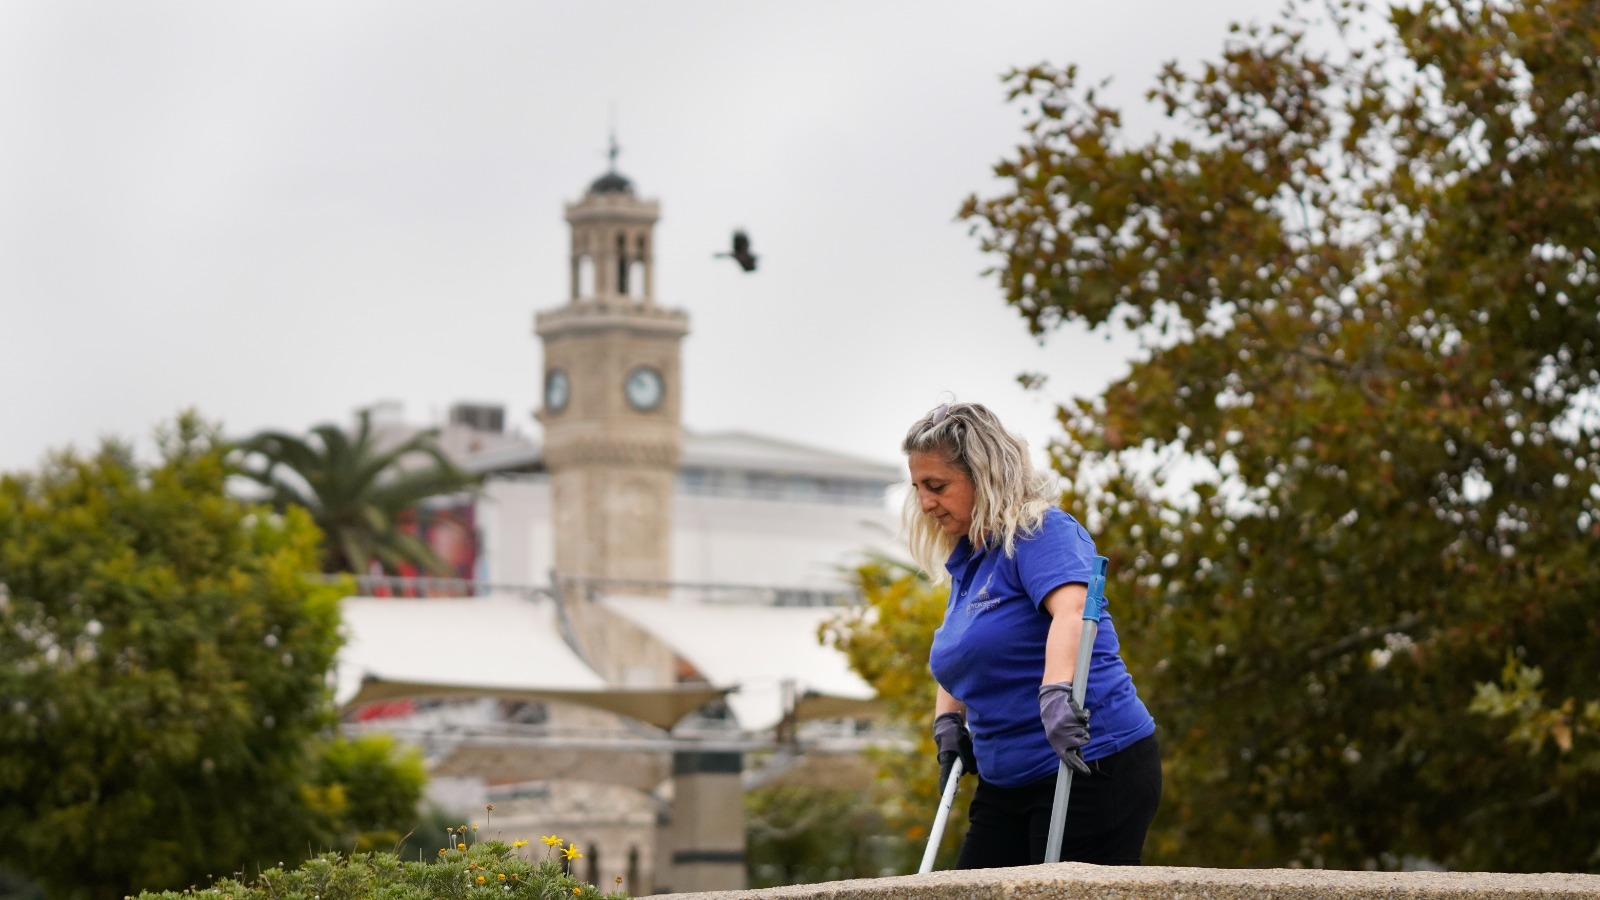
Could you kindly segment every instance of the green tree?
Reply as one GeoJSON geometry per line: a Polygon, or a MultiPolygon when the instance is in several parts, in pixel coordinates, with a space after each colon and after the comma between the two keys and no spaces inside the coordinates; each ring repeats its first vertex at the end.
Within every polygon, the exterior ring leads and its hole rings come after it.
{"type": "MultiPolygon", "coordinates": [[[[312,801],[357,767],[327,769],[318,736],[334,724],[326,677],[337,647],[338,601],[348,585],[315,585],[304,577],[317,565],[319,533],[303,509],[277,514],[228,496],[226,450],[213,429],[187,413],[158,435],[161,461],[141,467],[126,446],[108,441],[95,455],[57,454],[37,473],[0,477],[0,767],[0,866],[27,875],[56,897],[117,898],[143,888],[184,887],[264,861],[295,859],[370,824],[346,820],[344,810],[312,801]],[[321,785],[306,773],[323,770],[321,785]]],[[[415,805],[415,791],[399,800],[415,805]]]]}
{"type": "Polygon", "coordinates": [[[899,842],[885,832],[883,817],[871,794],[847,787],[781,783],[753,789],[745,794],[749,886],[757,888],[878,877],[886,873],[901,874],[896,868],[899,842]]]}
{"type": "Polygon", "coordinates": [[[408,564],[431,574],[445,574],[447,567],[425,542],[401,529],[404,515],[428,498],[465,490],[478,483],[476,477],[460,470],[439,450],[434,429],[422,432],[386,448],[372,431],[369,413],[361,413],[354,436],[334,424],[317,426],[306,439],[278,431],[264,431],[239,444],[244,455],[243,474],[270,490],[270,503],[282,511],[294,505],[308,510],[326,538],[322,559],[322,571],[364,573],[374,559],[393,572],[408,564]]]}
{"type": "Polygon", "coordinates": [[[1009,75],[1010,94],[1030,109],[1024,145],[995,168],[1007,187],[962,209],[995,265],[1006,298],[1039,337],[1062,324],[1127,327],[1144,336],[1144,353],[1103,395],[1064,406],[1056,464],[1073,481],[1068,506],[1088,519],[1112,565],[1111,598],[1132,670],[1163,728],[1168,785],[1150,848],[1157,861],[1211,865],[1397,866],[1420,859],[1460,868],[1591,871],[1600,868],[1600,782],[1592,744],[1559,738],[1597,695],[1600,499],[1600,294],[1600,6],[1588,0],[1426,1],[1390,11],[1375,41],[1360,38],[1377,19],[1359,5],[1295,3],[1279,23],[1239,29],[1218,60],[1190,72],[1169,64],[1150,93],[1174,125],[1144,141],[1123,134],[1120,114],[1068,69],[1043,65],[1009,75]],[[1537,671],[1564,723],[1540,717],[1517,679],[1523,665],[1537,671]],[[1329,50],[1306,38],[1311,14],[1332,11],[1329,50]],[[1198,485],[1166,482],[1174,472],[1201,472],[1198,485]],[[1526,739],[1539,726],[1554,740],[1526,739]]]}
{"type": "MultiPolygon", "coordinates": [[[[322,833],[331,837],[330,846],[354,852],[391,851],[407,841],[408,830],[431,824],[433,819],[418,813],[427,777],[421,753],[414,747],[399,744],[390,734],[374,733],[348,738],[338,736],[316,742],[312,749],[310,775],[304,794],[322,821],[322,833]]],[[[426,836],[430,846],[437,845],[441,827],[426,836]]]]}
{"type": "Polygon", "coordinates": [[[1536,756],[1545,749],[1547,741],[1556,750],[1560,767],[1593,773],[1600,769],[1600,700],[1589,700],[1579,710],[1576,698],[1568,696],[1557,708],[1546,707],[1540,686],[1543,680],[1543,671],[1540,667],[1521,665],[1513,658],[1508,660],[1500,683],[1479,683],[1472,707],[1472,711],[1511,721],[1510,738],[1536,756]]]}

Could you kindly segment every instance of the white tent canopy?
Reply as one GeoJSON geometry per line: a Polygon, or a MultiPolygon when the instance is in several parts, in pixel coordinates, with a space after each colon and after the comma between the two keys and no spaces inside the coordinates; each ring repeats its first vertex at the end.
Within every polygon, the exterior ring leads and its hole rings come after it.
{"type": "Polygon", "coordinates": [[[478,598],[412,599],[349,597],[340,604],[347,640],[338,657],[335,700],[343,709],[386,700],[432,696],[488,696],[576,703],[603,709],[669,729],[680,717],[727,693],[712,687],[639,689],[610,687],[561,638],[553,600],[530,600],[517,596],[491,596],[478,598]]]}
{"type": "Polygon", "coordinates": [[[784,716],[783,681],[793,681],[799,696],[799,719],[865,715],[876,710],[875,691],[850,669],[844,654],[819,642],[817,635],[820,624],[840,613],[836,607],[778,607],[738,604],[689,602],[637,597],[607,596],[598,601],[657,637],[702,673],[711,684],[736,687],[726,699],[744,730],[761,731],[777,725],[784,716]]]}

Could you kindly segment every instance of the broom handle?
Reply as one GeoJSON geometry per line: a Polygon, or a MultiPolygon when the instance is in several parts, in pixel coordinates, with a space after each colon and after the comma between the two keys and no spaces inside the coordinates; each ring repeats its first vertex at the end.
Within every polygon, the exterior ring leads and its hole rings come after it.
{"type": "MultiPolygon", "coordinates": [[[[1083,614],[1083,628],[1078,649],[1073,684],[1072,699],[1082,709],[1086,693],[1086,683],[1094,644],[1098,630],[1098,623],[1105,600],[1104,590],[1109,559],[1096,555],[1083,614]]],[[[1059,766],[1045,856],[1046,864],[1060,861],[1066,814],[1074,771],[1063,762],[1059,766]]]]}
{"type": "Polygon", "coordinates": [[[960,777],[963,773],[963,765],[959,755],[954,761],[933,823],[928,843],[921,861],[918,874],[932,872],[935,857],[941,843],[951,809],[953,805],[960,777]]]}

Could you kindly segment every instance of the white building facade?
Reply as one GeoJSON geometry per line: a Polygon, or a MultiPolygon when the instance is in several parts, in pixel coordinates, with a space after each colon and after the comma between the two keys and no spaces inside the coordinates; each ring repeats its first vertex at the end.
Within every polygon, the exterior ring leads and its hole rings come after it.
{"type": "MultiPolygon", "coordinates": [[[[888,508],[886,495],[900,474],[894,467],[747,433],[686,434],[670,507],[670,581],[674,583],[760,586],[789,594],[800,592],[837,593],[845,587],[840,572],[860,562],[868,552],[893,552],[898,518],[888,508]]],[[[460,464],[486,475],[482,493],[473,502],[479,547],[475,574],[479,580],[502,585],[547,585],[557,571],[554,552],[555,522],[551,482],[542,465],[538,445],[530,441],[522,447],[504,447],[488,454],[459,457],[460,464]]]]}

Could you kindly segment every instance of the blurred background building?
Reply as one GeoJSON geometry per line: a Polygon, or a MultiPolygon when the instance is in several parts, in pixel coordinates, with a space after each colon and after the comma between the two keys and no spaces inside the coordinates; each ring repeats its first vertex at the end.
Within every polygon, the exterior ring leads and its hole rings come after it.
{"type": "MultiPolygon", "coordinates": [[[[767,780],[860,769],[859,751],[875,739],[873,692],[818,635],[818,627],[856,599],[843,574],[869,552],[891,552],[898,526],[886,495],[902,475],[896,466],[750,433],[692,433],[682,423],[681,344],[691,325],[685,312],[663,305],[654,294],[654,232],[660,205],[639,195],[614,165],[565,211],[571,232],[569,297],[534,317],[546,364],[537,434],[522,431],[502,405],[463,402],[452,407],[439,444],[458,465],[484,478],[478,492],[434,498],[411,524],[453,569],[453,579],[375,573],[343,607],[348,642],[339,665],[337,694],[348,730],[384,729],[421,745],[431,769],[430,799],[462,822],[478,822],[492,803],[488,839],[558,834],[584,848],[578,874],[604,887],[621,877],[632,894],[743,887],[745,874],[743,791],[767,780]]],[[[366,411],[385,438],[398,443],[417,433],[397,403],[383,403],[366,411]]]]}

